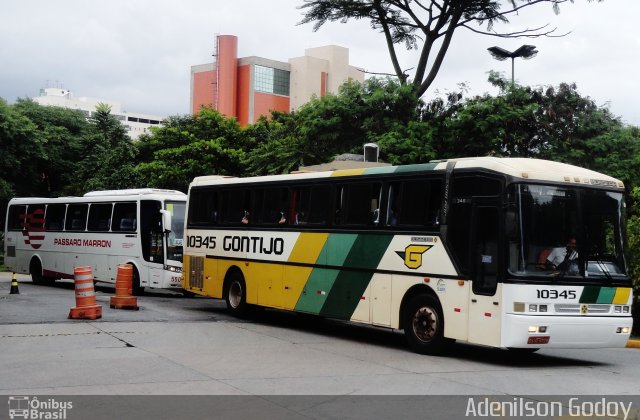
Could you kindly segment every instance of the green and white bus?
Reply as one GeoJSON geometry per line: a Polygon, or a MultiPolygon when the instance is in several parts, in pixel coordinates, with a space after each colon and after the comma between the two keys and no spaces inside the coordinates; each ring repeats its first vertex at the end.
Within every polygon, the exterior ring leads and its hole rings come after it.
{"type": "Polygon", "coordinates": [[[231,314],[240,315],[254,305],[403,330],[412,349],[421,353],[439,353],[452,340],[509,349],[624,347],[630,335],[632,292],[625,260],[624,217],[624,184],[608,175],[561,163],[533,159],[484,157],[436,161],[424,164],[244,178],[209,176],[195,178],[189,189],[185,233],[183,289],[197,294],[225,299],[231,314]],[[570,237],[577,245],[571,263],[556,267],[544,260],[552,248],[563,248],[570,237]]]}

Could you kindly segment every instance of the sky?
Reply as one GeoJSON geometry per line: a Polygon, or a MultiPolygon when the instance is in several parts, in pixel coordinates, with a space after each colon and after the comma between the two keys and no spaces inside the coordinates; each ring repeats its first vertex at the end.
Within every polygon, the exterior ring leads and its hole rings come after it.
{"type": "MultiPolygon", "coordinates": [[[[189,114],[190,66],[212,62],[215,35],[238,35],[238,57],[259,56],[286,62],[289,58],[303,56],[305,49],[332,44],[349,48],[351,65],[373,72],[393,73],[383,35],[370,28],[368,22],[356,21],[328,23],[315,33],[311,24],[300,25],[302,0],[127,0],[106,2],[81,0],[23,0],[4,1],[0,13],[0,97],[11,103],[20,98],[37,96],[42,87],[59,87],[71,90],[76,97],[92,97],[121,103],[123,110],[164,116],[189,114]]],[[[540,53],[531,60],[515,60],[515,78],[519,84],[534,86],[556,86],[562,82],[576,83],[580,94],[592,98],[598,106],[606,106],[626,123],[640,126],[640,70],[640,0],[611,0],[599,1],[576,0],[561,5],[559,14],[555,15],[549,3],[528,8],[509,18],[509,24],[496,26],[495,30],[508,31],[547,25],[559,34],[569,33],[561,38],[506,39],[480,35],[462,29],[456,33],[439,74],[424,98],[428,100],[447,91],[457,91],[460,83],[465,83],[469,95],[498,92],[487,81],[488,72],[493,69],[511,78],[511,61],[495,61],[486,50],[495,45],[512,51],[524,44],[535,45],[540,53]]],[[[399,46],[402,69],[414,67],[418,53],[399,46]]]]}

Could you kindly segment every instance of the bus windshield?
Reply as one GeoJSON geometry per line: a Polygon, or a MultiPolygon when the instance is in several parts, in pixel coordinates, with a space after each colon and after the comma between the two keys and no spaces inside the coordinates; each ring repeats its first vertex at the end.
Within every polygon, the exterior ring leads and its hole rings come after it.
{"type": "Polygon", "coordinates": [[[509,269],[511,274],[541,277],[554,277],[569,280],[573,279],[578,280],[587,278],[591,281],[627,280],[624,252],[624,210],[625,206],[622,193],[603,190],[573,187],[526,184],[515,184],[510,187],[508,197],[507,228],[509,269]]]}
{"type": "Polygon", "coordinates": [[[167,201],[165,204],[165,209],[171,213],[172,217],[171,229],[167,237],[167,260],[182,261],[183,253],[183,236],[186,202],[167,201]]]}

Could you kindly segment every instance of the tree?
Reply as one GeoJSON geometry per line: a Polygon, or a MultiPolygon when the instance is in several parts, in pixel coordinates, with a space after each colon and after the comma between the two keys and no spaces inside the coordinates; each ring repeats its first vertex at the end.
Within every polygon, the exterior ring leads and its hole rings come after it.
{"type": "Polygon", "coordinates": [[[90,134],[82,138],[81,145],[81,154],[82,158],[76,166],[78,175],[77,182],[69,186],[70,193],[79,194],[92,190],[102,190],[131,188],[139,186],[139,179],[135,170],[135,163],[137,151],[121,122],[111,114],[110,106],[100,103],[96,107],[89,121],[91,128],[90,134]]]}
{"type": "Polygon", "coordinates": [[[19,99],[14,106],[15,111],[28,118],[36,126],[33,134],[41,146],[41,152],[36,161],[40,182],[36,190],[30,191],[25,195],[54,196],[69,194],[67,187],[74,183],[82,184],[85,180],[77,181],[78,174],[75,169],[81,154],[81,143],[83,138],[90,135],[91,127],[81,111],[52,106],[43,106],[29,99],[19,99]]]}
{"type": "Polygon", "coordinates": [[[165,120],[162,127],[154,129],[151,135],[143,135],[136,144],[140,162],[135,169],[145,186],[175,189],[186,192],[189,184],[195,176],[212,175],[231,175],[238,176],[243,174],[243,166],[241,162],[246,150],[250,146],[235,119],[228,119],[210,108],[203,108],[197,115],[175,116],[165,120]]]}
{"type": "MultiPolygon", "coordinates": [[[[406,132],[405,127],[418,118],[422,102],[414,96],[409,86],[402,86],[393,80],[372,78],[362,83],[350,81],[341,86],[338,93],[314,98],[293,113],[272,113],[272,119],[261,118],[247,134],[260,133],[259,137],[263,141],[254,141],[255,148],[249,151],[245,160],[251,174],[275,174],[286,173],[299,167],[328,162],[336,155],[347,152],[362,152],[363,145],[368,142],[378,141],[379,137],[398,131],[406,132]]],[[[386,144],[394,143],[393,138],[401,138],[390,134],[386,144]]],[[[421,139],[412,137],[420,145],[424,144],[421,139]]]]}
{"type": "Polygon", "coordinates": [[[555,12],[559,13],[559,5],[571,0],[508,0],[506,8],[499,0],[305,0],[300,9],[305,10],[302,24],[314,22],[314,32],[328,22],[340,21],[344,23],[351,19],[360,19],[369,20],[372,28],[380,31],[384,34],[388,51],[395,74],[402,84],[410,83],[416,96],[421,97],[433,82],[442,64],[455,32],[460,29],[467,29],[479,34],[504,38],[554,36],[555,29],[549,29],[545,26],[512,32],[500,32],[495,29],[496,24],[508,23],[508,16],[521,13],[523,9],[545,3],[551,4],[555,12]],[[420,54],[411,82],[408,74],[401,67],[397,52],[398,44],[404,44],[407,49],[420,49],[420,54]]]}
{"type": "Polygon", "coordinates": [[[31,195],[38,190],[41,179],[41,175],[38,169],[38,162],[43,154],[43,147],[37,136],[37,128],[27,117],[19,113],[14,107],[7,104],[4,100],[0,98],[0,149],[3,153],[0,153],[0,206],[4,209],[8,200],[15,195],[31,195]]]}

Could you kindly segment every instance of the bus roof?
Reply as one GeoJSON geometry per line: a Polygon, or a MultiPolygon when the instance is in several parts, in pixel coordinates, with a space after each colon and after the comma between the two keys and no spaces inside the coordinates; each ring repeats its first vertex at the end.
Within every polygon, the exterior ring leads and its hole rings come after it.
{"type": "Polygon", "coordinates": [[[587,169],[564,163],[546,160],[526,158],[472,157],[432,161],[428,163],[396,166],[375,167],[317,172],[301,172],[284,175],[276,175],[240,178],[233,178],[218,176],[204,176],[195,178],[190,186],[218,185],[223,184],[237,184],[253,182],[285,181],[296,180],[326,178],[330,177],[409,173],[445,170],[449,162],[455,162],[455,169],[484,169],[530,181],[554,182],[598,186],[610,188],[624,188],[624,183],[610,176],[587,169]]]}
{"type": "Polygon", "coordinates": [[[182,201],[186,201],[187,195],[179,191],[174,190],[152,189],[126,189],[124,190],[116,190],[94,191],[87,193],[82,196],[67,196],[50,198],[42,197],[15,197],[10,200],[10,204],[23,203],[23,204],[56,203],[75,203],[115,201],[120,201],[135,200],[139,198],[152,199],[164,199],[182,201]]]}
{"type": "Polygon", "coordinates": [[[165,195],[173,195],[184,196],[185,194],[179,191],[175,190],[162,189],[146,188],[140,189],[133,189],[111,190],[94,191],[88,192],[83,195],[85,197],[110,196],[137,195],[146,195],[150,194],[165,195]]]}

